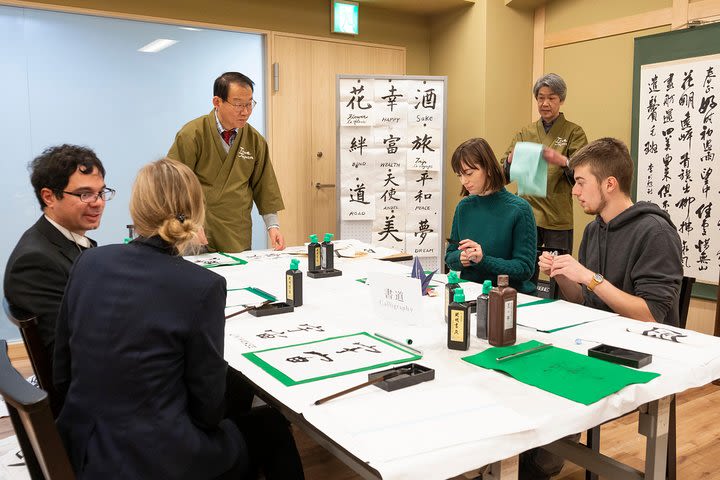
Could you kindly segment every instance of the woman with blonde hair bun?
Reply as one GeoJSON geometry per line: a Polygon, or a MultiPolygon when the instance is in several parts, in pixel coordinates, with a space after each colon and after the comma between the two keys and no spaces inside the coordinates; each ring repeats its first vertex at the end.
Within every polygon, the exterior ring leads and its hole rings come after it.
{"type": "Polygon", "coordinates": [[[203,195],[201,187],[194,173],[182,163],[167,158],[144,166],[138,174],[134,185],[130,203],[130,211],[136,233],[142,237],[148,238],[158,235],[182,255],[195,253],[203,242],[202,227],[205,216],[203,195]]]}
{"type": "Polygon", "coordinates": [[[257,463],[268,461],[268,454],[290,446],[297,458],[296,447],[269,437],[258,441],[252,428],[224,417],[227,364],[223,357],[225,317],[226,279],[181,257],[201,245],[205,211],[201,186],[190,168],[174,160],[163,159],[144,166],[138,174],[131,193],[130,210],[138,237],[127,245],[110,245],[87,250],[77,258],[70,275],[57,323],[54,369],[54,381],[64,405],[56,422],[78,478],[136,479],[140,478],[203,479],[252,478],[257,450],[266,454],[257,463]]]}

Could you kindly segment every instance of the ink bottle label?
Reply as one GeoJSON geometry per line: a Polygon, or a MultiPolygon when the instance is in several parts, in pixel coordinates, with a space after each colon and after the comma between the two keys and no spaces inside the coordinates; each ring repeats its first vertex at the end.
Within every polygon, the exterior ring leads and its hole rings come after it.
{"type": "Polygon", "coordinates": [[[464,311],[460,310],[452,310],[450,320],[450,341],[462,343],[465,342],[464,329],[465,331],[465,318],[464,311]]]}
{"type": "Polygon", "coordinates": [[[293,276],[292,274],[287,274],[286,277],[286,298],[291,301],[295,300],[294,299],[293,276]]]}
{"type": "Polygon", "coordinates": [[[507,299],[509,300],[505,300],[504,309],[504,330],[513,329],[514,311],[514,306],[515,302],[511,299],[507,299]]]}

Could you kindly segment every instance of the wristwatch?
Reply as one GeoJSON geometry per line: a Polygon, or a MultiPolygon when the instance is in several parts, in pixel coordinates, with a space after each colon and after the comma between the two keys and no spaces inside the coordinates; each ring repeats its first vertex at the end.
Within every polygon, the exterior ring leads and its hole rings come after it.
{"type": "Polygon", "coordinates": [[[594,273],[592,278],[590,282],[587,286],[587,287],[589,291],[593,291],[597,286],[598,285],[604,281],[604,277],[602,274],[598,273],[594,273]]]}

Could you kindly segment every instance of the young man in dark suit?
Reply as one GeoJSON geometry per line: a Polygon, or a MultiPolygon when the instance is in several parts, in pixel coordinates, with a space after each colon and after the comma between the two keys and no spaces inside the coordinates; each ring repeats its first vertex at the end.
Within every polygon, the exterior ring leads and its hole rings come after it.
{"type": "Polygon", "coordinates": [[[98,228],[106,202],[112,198],[115,191],[106,187],[104,179],[105,170],[101,162],[91,149],[72,145],[62,145],[47,149],[30,163],[32,185],[43,214],[22,236],[10,256],[6,267],[4,281],[4,294],[9,303],[38,316],[38,329],[44,345],[51,354],[54,346],[55,324],[70,269],[77,256],[85,249],[96,246],[96,242],[85,236],[86,232],[98,228]]]}

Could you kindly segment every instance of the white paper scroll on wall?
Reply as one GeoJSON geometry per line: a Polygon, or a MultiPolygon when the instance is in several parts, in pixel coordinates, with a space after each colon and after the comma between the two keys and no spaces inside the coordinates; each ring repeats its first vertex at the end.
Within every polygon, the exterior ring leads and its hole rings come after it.
{"type": "Polygon", "coordinates": [[[424,266],[429,269],[440,268],[443,262],[442,210],[443,159],[445,154],[446,92],[446,77],[370,76],[353,76],[339,75],[337,82],[338,140],[337,145],[339,221],[340,238],[352,238],[420,256],[424,266]]]}
{"type": "Polygon", "coordinates": [[[682,243],[682,257],[685,275],[695,277],[698,281],[714,283],[718,280],[720,260],[720,168],[716,160],[717,149],[720,145],[720,78],[720,55],[713,55],[641,66],[638,147],[637,199],[652,201],[669,213],[680,235],[682,243]]]}

